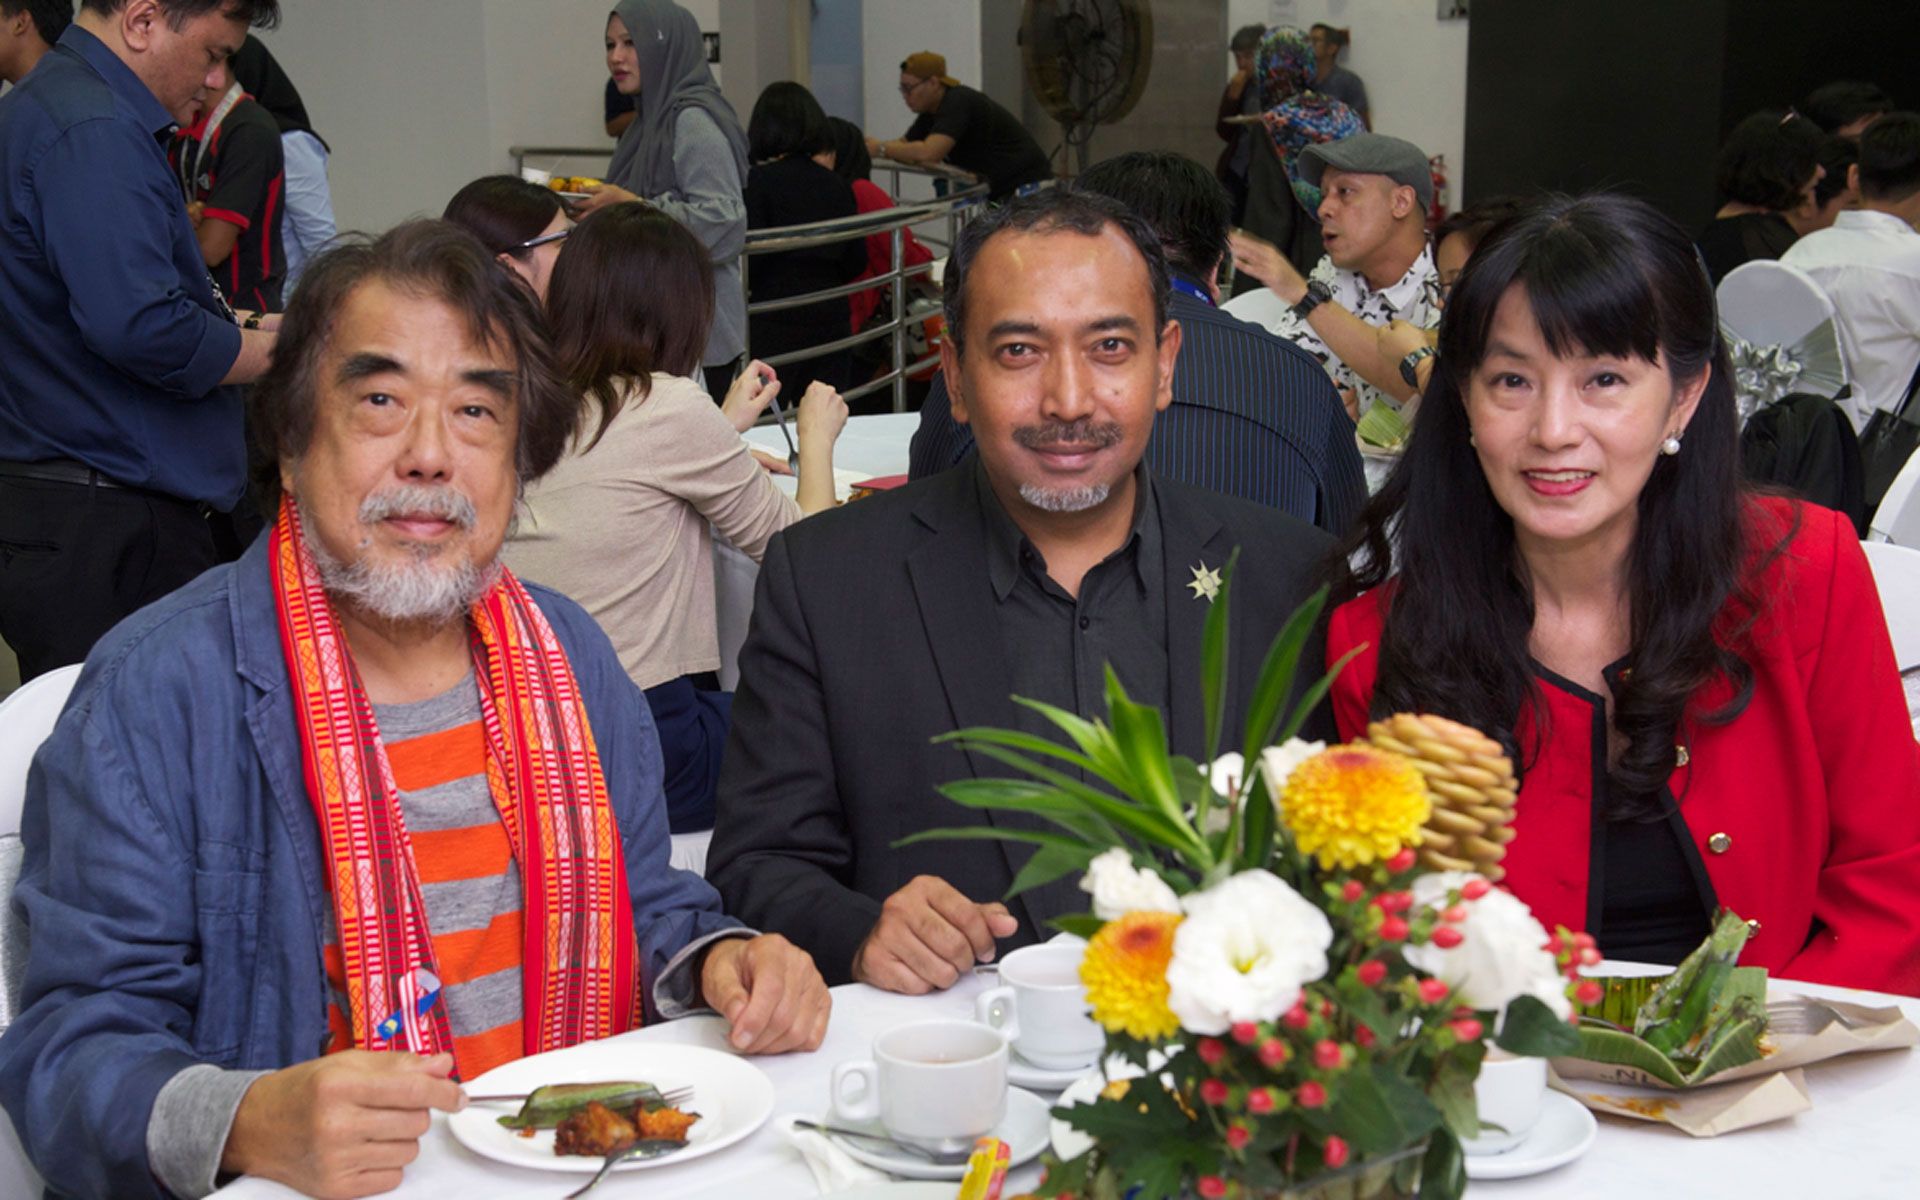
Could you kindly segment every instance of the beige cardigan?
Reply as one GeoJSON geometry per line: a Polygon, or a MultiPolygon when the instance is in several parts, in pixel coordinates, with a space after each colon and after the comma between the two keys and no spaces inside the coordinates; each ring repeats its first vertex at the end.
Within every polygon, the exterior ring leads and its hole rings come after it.
{"type": "Polygon", "coordinates": [[[589,401],[580,438],[553,471],[528,488],[517,527],[504,550],[506,565],[523,579],[547,585],[579,602],[605,630],[632,680],[643,688],[718,667],[712,531],[759,562],[771,536],[802,516],[797,503],[778,489],[706,392],[691,379],[655,373],[644,400],[633,392],[597,444],[582,451],[599,422],[599,406],[589,401]]]}

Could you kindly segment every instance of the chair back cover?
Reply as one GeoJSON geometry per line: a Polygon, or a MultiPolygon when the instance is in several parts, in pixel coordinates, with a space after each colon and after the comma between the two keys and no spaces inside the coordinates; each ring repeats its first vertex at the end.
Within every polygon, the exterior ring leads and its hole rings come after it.
{"type": "Polygon", "coordinates": [[[1755,412],[1794,392],[1834,397],[1849,383],[1831,301],[1810,275],[1774,260],[1758,260],[1742,264],[1723,279],[1716,292],[1720,321],[1734,369],[1735,389],[1743,422],[1755,412]]]}
{"type": "Polygon", "coordinates": [[[1886,491],[1872,517],[1870,537],[1872,541],[1885,542],[1920,550],[1920,450],[1911,454],[1886,491]]]}

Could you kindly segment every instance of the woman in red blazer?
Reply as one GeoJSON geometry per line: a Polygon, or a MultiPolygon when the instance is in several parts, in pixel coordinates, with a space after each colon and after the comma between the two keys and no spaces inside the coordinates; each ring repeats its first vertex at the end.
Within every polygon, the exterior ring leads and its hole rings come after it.
{"type": "Polygon", "coordinates": [[[1371,715],[1420,710],[1455,717],[1504,740],[1523,775],[1506,883],[1544,922],[1591,930],[1610,957],[1673,963],[1704,936],[1716,905],[1746,916],[1753,934],[1742,960],[1794,978],[1920,995],[1920,764],[1880,603],[1851,525],[1829,510],[1750,493],[1739,478],[1735,405],[1709,284],[1683,231],[1648,206],[1620,196],[1552,200],[1495,230],[1456,284],[1440,334],[1439,362],[1404,460],[1369,509],[1342,563],[1328,639],[1329,662],[1359,650],[1333,688],[1342,735],[1359,734],[1371,715]]]}

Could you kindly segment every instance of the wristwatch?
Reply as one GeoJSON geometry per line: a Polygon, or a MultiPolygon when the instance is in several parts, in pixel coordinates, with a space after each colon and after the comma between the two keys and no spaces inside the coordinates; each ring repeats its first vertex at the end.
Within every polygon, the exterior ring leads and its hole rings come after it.
{"type": "Polygon", "coordinates": [[[1423,360],[1436,355],[1436,349],[1431,346],[1421,346],[1408,354],[1399,361],[1399,373],[1408,386],[1418,389],[1419,385],[1416,367],[1423,360]]]}
{"type": "Polygon", "coordinates": [[[249,330],[260,330],[263,326],[263,314],[256,312],[252,312],[242,322],[242,328],[249,330]]]}
{"type": "Polygon", "coordinates": [[[1291,314],[1304,321],[1314,309],[1332,298],[1332,293],[1327,284],[1320,280],[1310,280],[1306,286],[1306,292],[1302,299],[1290,308],[1291,314]]]}

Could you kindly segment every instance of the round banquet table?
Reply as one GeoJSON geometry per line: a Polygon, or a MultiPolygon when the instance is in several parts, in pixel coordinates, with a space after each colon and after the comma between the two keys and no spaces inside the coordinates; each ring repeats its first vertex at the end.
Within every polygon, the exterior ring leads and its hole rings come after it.
{"type": "MultiPolygon", "coordinates": [[[[852,484],[871,478],[907,473],[910,440],[920,421],[918,412],[850,417],[834,449],[836,490],[844,500],[852,484]]],[[[759,565],[735,548],[716,538],[714,548],[717,627],[721,664],[718,674],[723,690],[733,691],[738,681],[737,658],[748,628],[759,565]]],[[[762,425],[749,430],[744,439],[756,448],[784,457],[788,451],[778,425],[762,425]]],[[[776,476],[775,482],[791,495],[797,483],[792,477],[776,476]]],[[[794,413],[789,409],[788,416],[790,431],[794,413]]]]}
{"type": "MultiPolygon", "coordinates": [[[[1920,1057],[1910,1050],[1853,1055],[1804,1069],[1814,1108],[1793,1118],[1711,1139],[1695,1139],[1666,1126],[1601,1116],[1597,1141],[1587,1154],[1569,1165],[1530,1178],[1470,1184],[1469,1195],[1494,1200],[1609,1200],[1640,1195],[1739,1199],[1782,1196],[1883,1197],[1913,1195],[1920,1154],[1911,1130],[1913,1114],[1920,1111],[1920,1057]]],[[[828,1037],[819,1052],[754,1060],[775,1083],[775,1114],[822,1114],[831,1070],[840,1061],[865,1058],[874,1035],[909,1021],[971,1015],[973,996],[991,984],[987,976],[970,976],[948,992],[922,997],[897,996],[859,985],[838,987],[828,1037]]],[[[740,1144],[693,1162],[613,1175],[594,1195],[665,1200],[751,1195],[756,1200],[786,1200],[817,1195],[809,1169],[770,1122],[740,1144]]],[[[430,1198],[561,1197],[584,1177],[500,1165],[469,1152],[448,1133],[438,1115],[395,1198],[430,1198]]],[[[692,1017],[623,1035],[625,1039],[694,1044],[724,1050],[722,1023],[715,1017],[692,1017]]],[[[1775,980],[1776,988],[1877,1006],[1899,1005],[1911,1020],[1920,1021],[1920,1000],[1775,980]]],[[[243,1178],[216,1194],[226,1200],[277,1200],[298,1194],[273,1183],[243,1178]]],[[[1037,1185],[1037,1166],[1011,1172],[1006,1197],[1037,1185]]]]}

